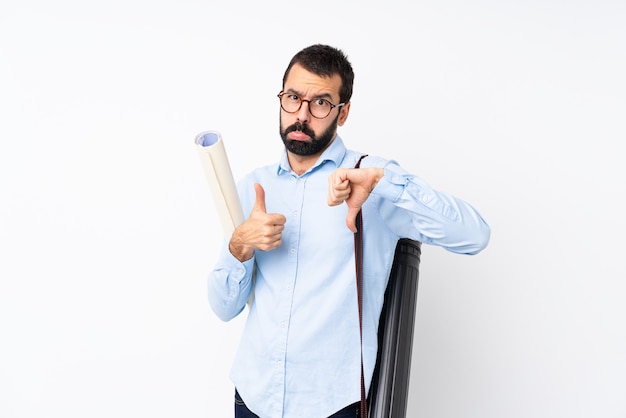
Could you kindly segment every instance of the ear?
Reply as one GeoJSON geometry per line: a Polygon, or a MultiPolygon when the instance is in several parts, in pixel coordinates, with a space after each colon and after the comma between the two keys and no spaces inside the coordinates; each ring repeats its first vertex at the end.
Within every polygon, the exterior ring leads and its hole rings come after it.
{"type": "Polygon", "coordinates": [[[341,107],[338,120],[337,122],[338,126],[342,126],[345,122],[347,119],[349,113],[351,102],[349,102],[345,104],[345,105],[341,107]]]}

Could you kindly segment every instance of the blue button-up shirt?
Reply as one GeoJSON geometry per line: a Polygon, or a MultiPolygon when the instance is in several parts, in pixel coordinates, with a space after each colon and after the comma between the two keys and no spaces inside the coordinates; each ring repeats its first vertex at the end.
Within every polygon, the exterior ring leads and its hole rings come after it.
{"type": "MultiPolygon", "coordinates": [[[[250,410],[263,418],[326,417],[360,399],[361,354],[354,256],[354,235],[346,226],[347,205],[327,206],[328,177],[337,168],[353,168],[362,153],[347,150],[338,135],[312,168],[300,176],[292,172],[285,152],[279,163],[256,169],[240,181],[237,185],[244,214],[250,213],[255,201],[254,182],[264,186],[267,213],[282,213],[287,218],[280,247],[270,251],[256,251],[252,259],[242,263],[232,256],[226,243],[209,278],[209,300],[212,308],[222,320],[229,320],[243,312],[252,291],[254,295],[230,377],[250,410]]],[[[368,155],[360,167],[383,167],[385,173],[362,208],[364,249],[363,280],[363,355],[366,385],[368,391],[376,359],[378,322],[397,241],[403,237],[442,247],[455,253],[476,254],[487,245],[491,230],[476,210],[464,201],[433,189],[418,177],[407,172],[395,162],[368,155]]]]}

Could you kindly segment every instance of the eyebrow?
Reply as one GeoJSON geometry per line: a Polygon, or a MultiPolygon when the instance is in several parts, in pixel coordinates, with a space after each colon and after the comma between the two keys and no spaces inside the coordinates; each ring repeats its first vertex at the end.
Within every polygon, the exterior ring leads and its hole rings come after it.
{"type": "MultiPolygon", "coordinates": [[[[329,93],[322,93],[312,97],[312,99],[326,99],[330,101],[333,99],[331,94],[329,93]]],[[[290,88],[285,91],[285,93],[289,93],[297,95],[297,96],[302,97],[303,95],[299,92],[295,90],[290,88]]]]}

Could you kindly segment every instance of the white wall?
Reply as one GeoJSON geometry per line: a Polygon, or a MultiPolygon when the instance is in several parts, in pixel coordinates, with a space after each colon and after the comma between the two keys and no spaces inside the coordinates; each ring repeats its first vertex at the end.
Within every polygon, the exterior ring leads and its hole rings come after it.
{"type": "Polygon", "coordinates": [[[221,130],[236,178],[257,165],[275,161],[279,153],[277,94],[285,65],[298,49],[318,41],[344,48],[355,66],[356,82],[350,119],[339,132],[351,147],[394,159],[438,188],[468,200],[480,210],[494,230],[489,248],[476,257],[457,256],[438,248],[424,247],[408,412],[409,417],[541,418],[626,416],[626,319],[623,252],[626,221],[624,152],[626,103],[626,5],[620,1],[517,1],[359,2],[355,1],[253,2],[111,0],[107,2],[0,0],[0,417],[230,417],[233,389],[227,376],[244,318],[224,324],[213,315],[206,299],[206,278],[220,245],[221,230],[192,140],[205,129],[221,130]]]}

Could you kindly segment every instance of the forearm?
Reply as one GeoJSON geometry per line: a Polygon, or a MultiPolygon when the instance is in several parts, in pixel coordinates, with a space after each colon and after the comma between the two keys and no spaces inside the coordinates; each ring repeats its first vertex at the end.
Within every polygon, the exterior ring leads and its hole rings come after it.
{"type": "Polygon", "coordinates": [[[487,245],[490,238],[490,227],[476,209],[466,202],[453,196],[440,192],[435,192],[435,195],[430,195],[430,201],[416,203],[413,210],[415,214],[412,218],[412,223],[422,236],[422,242],[433,245],[440,246],[449,251],[456,253],[472,255],[481,252],[487,245]]]}
{"type": "Polygon", "coordinates": [[[468,203],[452,195],[435,190],[417,176],[409,174],[394,163],[385,167],[385,175],[379,182],[373,194],[380,198],[380,205],[381,215],[388,220],[390,227],[401,235],[406,234],[407,230],[418,234],[413,237],[427,244],[440,246],[451,252],[466,254],[476,254],[486,247],[490,238],[490,227],[474,207],[468,203]],[[407,229],[407,222],[414,227],[407,229]]]}

